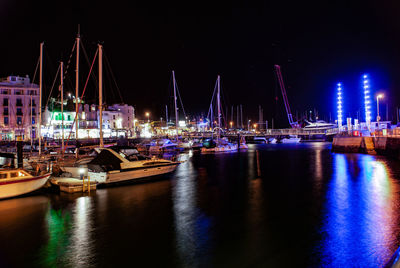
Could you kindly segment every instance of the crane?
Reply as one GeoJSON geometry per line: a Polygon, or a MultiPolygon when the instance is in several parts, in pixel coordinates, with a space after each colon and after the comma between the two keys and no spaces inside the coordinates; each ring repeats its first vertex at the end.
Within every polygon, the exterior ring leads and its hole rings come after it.
{"type": "Polygon", "coordinates": [[[292,128],[298,128],[300,127],[298,123],[293,121],[293,118],[289,104],[285,88],[281,72],[281,69],[279,65],[274,65],[275,71],[279,85],[281,89],[282,94],[285,107],[289,122],[289,123],[292,128]]]}

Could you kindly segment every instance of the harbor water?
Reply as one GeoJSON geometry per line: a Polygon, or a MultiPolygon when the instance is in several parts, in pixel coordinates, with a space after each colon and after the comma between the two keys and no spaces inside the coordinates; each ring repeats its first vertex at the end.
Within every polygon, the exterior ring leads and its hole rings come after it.
{"type": "Polygon", "coordinates": [[[210,267],[381,267],[387,262],[400,244],[400,166],[398,160],[369,155],[331,153],[331,143],[316,142],[312,143],[249,145],[249,150],[234,153],[204,154],[190,152],[179,156],[184,162],[171,174],[158,181],[103,188],[89,194],[43,193],[0,201],[0,267],[129,267],[210,267]],[[256,150],[258,150],[261,176],[257,174],[256,150]]]}

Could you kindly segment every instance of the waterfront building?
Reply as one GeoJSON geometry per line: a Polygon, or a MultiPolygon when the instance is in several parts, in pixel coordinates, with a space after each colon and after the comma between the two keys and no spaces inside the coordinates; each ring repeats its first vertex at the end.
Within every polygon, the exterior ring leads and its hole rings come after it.
{"type": "MultiPolygon", "coordinates": [[[[39,86],[30,82],[29,77],[11,76],[0,79],[0,140],[15,140],[18,135],[24,140],[36,139],[39,119],[39,86]]],[[[57,99],[51,98],[43,109],[42,118],[41,134],[43,138],[61,139],[62,135],[62,128],[64,128],[64,138],[76,139],[76,131],[74,123],[76,114],[75,109],[76,98],[70,94],[64,99],[63,108],[63,114],[61,114],[61,102],[57,99]]],[[[113,104],[106,107],[103,111],[103,127],[104,137],[132,137],[136,135],[135,129],[137,128],[135,117],[134,107],[126,104],[113,104]]],[[[78,114],[79,126],[79,138],[99,138],[99,114],[98,105],[93,104],[89,105],[78,99],[81,103],[78,114]]]]}
{"type": "MultiPolygon", "coordinates": [[[[42,116],[42,129],[41,131],[42,137],[48,138],[61,139],[62,137],[62,128],[64,128],[64,138],[75,139],[75,127],[74,122],[76,114],[75,109],[74,102],[74,98],[68,98],[64,100],[63,107],[63,113],[61,113],[61,102],[54,98],[50,98],[48,106],[46,106],[42,116]]],[[[84,119],[84,113],[81,113],[81,108],[79,114],[80,120],[84,119]]]]}
{"type": "MultiPolygon", "coordinates": [[[[53,99],[50,101],[56,105],[49,105],[44,114],[44,123],[42,129],[42,136],[57,139],[61,138],[62,123],[64,126],[64,138],[75,138],[75,134],[76,132],[74,123],[75,117],[74,99],[67,99],[64,103],[64,116],[63,121],[61,116],[60,103],[58,103],[53,99]]],[[[121,137],[131,137],[135,134],[134,129],[134,121],[135,119],[133,107],[125,104],[116,104],[105,107],[107,108],[103,112],[103,134],[104,138],[121,137]]],[[[82,106],[80,106],[78,115],[79,119],[79,139],[92,138],[99,138],[99,112],[98,105],[94,104],[84,104],[82,110],[82,106]]]]}
{"type": "Polygon", "coordinates": [[[39,92],[39,86],[30,82],[29,76],[24,77],[16,76],[8,76],[8,77],[0,79],[0,136],[1,140],[13,140],[18,136],[22,137],[22,139],[27,140],[31,138],[31,137],[36,138],[36,134],[38,118],[39,92]]]}
{"type": "MultiPolygon", "coordinates": [[[[126,104],[112,104],[114,105],[107,106],[107,108],[105,112],[103,112],[103,119],[104,117],[104,113],[111,112],[118,112],[115,114],[115,118],[110,119],[110,122],[112,122],[112,128],[117,132],[123,130],[123,133],[124,131],[126,137],[131,137],[134,135],[135,131],[135,116],[134,107],[126,104]]],[[[118,132],[117,135],[118,137],[118,132]]]]}
{"type": "MultiPolygon", "coordinates": [[[[116,137],[133,137],[135,134],[135,118],[134,107],[126,104],[115,104],[107,106],[104,110],[102,114],[103,118],[103,135],[105,138],[116,137]]],[[[84,118],[80,125],[79,133],[79,137],[86,138],[99,138],[99,114],[98,105],[94,104],[90,105],[86,104],[84,106],[84,111],[82,114],[82,118],[84,118]]]]}

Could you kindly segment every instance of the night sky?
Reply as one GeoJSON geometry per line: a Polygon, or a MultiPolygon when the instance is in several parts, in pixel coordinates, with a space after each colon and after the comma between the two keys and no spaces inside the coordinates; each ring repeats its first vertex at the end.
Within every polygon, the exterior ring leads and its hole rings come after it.
{"type": "MultiPolygon", "coordinates": [[[[398,18],[400,3],[393,1],[335,1],[330,4],[325,1],[284,1],[256,2],[252,4],[216,3],[204,1],[177,3],[166,1],[162,3],[146,1],[130,2],[109,1],[105,3],[85,1],[53,1],[1,0],[0,5],[1,40],[0,45],[1,60],[0,73],[2,77],[12,74],[33,76],[39,53],[39,42],[45,41],[45,70],[46,99],[60,60],[68,61],[77,31],[77,25],[81,24],[81,37],[88,56],[92,60],[98,40],[103,42],[104,50],[121,93],[123,102],[136,106],[138,117],[144,117],[145,111],[150,111],[153,119],[165,116],[165,105],[171,103],[171,70],[175,70],[178,84],[186,112],[193,115],[207,112],[217,75],[220,74],[225,105],[243,104],[245,118],[258,119],[258,104],[264,108],[264,119],[277,118],[276,126],[288,127],[279,91],[276,87],[273,64],[281,64],[288,95],[293,114],[316,108],[321,118],[329,119],[330,111],[335,118],[335,86],[338,81],[343,83],[345,98],[344,113],[355,118],[357,109],[363,112],[361,82],[361,74],[366,73],[370,74],[373,91],[385,92],[385,100],[382,105],[389,99],[389,115],[395,114],[393,107],[400,105],[396,91],[400,84],[399,72],[400,60],[400,22],[398,18]]],[[[105,71],[104,81],[106,102],[122,102],[109,71],[105,71]]],[[[74,59],[66,78],[66,87],[74,90],[74,59]]],[[[82,54],[81,63],[81,90],[86,79],[88,64],[82,54]]],[[[96,101],[94,82],[90,81],[86,98],[87,102],[96,101]]]]}

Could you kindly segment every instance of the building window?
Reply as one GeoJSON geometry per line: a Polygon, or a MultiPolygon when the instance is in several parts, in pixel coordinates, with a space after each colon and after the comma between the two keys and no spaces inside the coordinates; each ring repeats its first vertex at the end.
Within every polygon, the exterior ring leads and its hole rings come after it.
{"type": "Polygon", "coordinates": [[[17,117],[17,125],[21,125],[22,123],[22,117],[17,117]]]}
{"type": "Polygon", "coordinates": [[[17,108],[17,115],[22,115],[22,108],[17,108]]]}
{"type": "Polygon", "coordinates": [[[36,108],[33,108],[31,109],[32,113],[31,111],[32,115],[35,115],[36,114],[35,109],[36,108]]]}
{"type": "Polygon", "coordinates": [[[3,115],[8,115],[8,109],[6,106],[3,111],[3,115]]]}
{"type": "Polygon", "coordinates": [[[22,106],[22,99],[18,98],[16,101],[16,106],[22,106]]]}
{"type": "Polygon", "coordinates": [[[3,101],[3,106],[8,106],[9,100],[8,102],[8,98],[4,98],[3,101]]]}
{"type": "Polygon", "coordinates": [[[114,114],[113,117],[114,121],[116,118],[116,116],[114,114]]]}
{"type": "Polygon", "coordinates": [[[4,117],[4,125],[8,125],[9,123],[9,118],[8,117],[4,117]]]}
{"type": "Polygon", "coordinates": [[[32,117],[32,125],[36,124],[35,123],[35,117],[32,117]]]}

